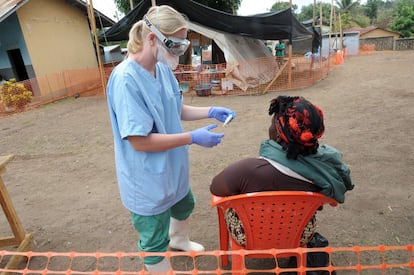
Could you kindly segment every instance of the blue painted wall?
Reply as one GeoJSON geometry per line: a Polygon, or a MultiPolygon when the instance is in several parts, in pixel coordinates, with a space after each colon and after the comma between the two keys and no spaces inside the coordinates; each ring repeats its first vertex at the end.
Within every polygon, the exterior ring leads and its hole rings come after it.
{"type": "Polygon", "coordinates": [[[7,51],[19,48],[21,53],[29,78],[35,77],[34,76],[32,65],[25,43],[18,19],[15,12],[6,19],[0,23],[0,74],[6,79],[14,77],[7,51]]]}

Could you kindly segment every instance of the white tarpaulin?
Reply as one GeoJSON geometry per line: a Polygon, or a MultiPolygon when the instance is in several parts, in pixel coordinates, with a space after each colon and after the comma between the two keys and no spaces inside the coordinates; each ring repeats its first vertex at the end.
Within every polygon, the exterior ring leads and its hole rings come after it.
{"type": "MultiPolygon", "coordinates": [[[[190,29],[214,40],[223,52],[227,63],[226,72],[235,84],[245,91],[250,87],[255,87],[260,84],[265,84],[272,81],[279,69],[276,61],[264,44],[263,40],[299,39],[312,37],[312,33],[303,26],[295,17],[290,8],[281,11],[258,14],[250,16],[238,16],[208,7],[193,0],[157,0],[157,5],[169,5],[184,15],[189,20],[190,29]]],[[[113,26],[102,34],[98,40],[103,41],[120,41],[127,40],[130,29],[137,21],[141,20],[151,6],[153,1],[147,0],[140,0],[130,12],[113,26]]]]}
{"type": "Polygon", "coordinates": [[[265,84],[271,81],[275,76],[278,70],[278,65],[274,57],[262,40],[222,32],[188,21],[189,29],[190,29],[214,40],[223,52],[227,63],[226,72],[226,78],[231,79],[233,83],[243,90],[245,91],[249,88],[255,87],[261,84],[265,84]]]}

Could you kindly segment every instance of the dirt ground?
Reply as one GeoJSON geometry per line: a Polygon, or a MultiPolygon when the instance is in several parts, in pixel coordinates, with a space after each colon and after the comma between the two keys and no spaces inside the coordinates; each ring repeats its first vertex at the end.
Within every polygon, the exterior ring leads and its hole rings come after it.
{"type": "MultiPolygon", "coordinates": [[[[326,130],[321,142],[333,145],[343,152],[345,161],[351,168],[351,175],[356,186],[354,190],[347,193],[345,203],[334,208],[326,207],[318,216],[318,231],[329,240],[331,245],[340,247],[414,244],[414,82],[413,69],[414,51],[400,52],[387,52],[349,57],[323,80],[308,88],[281,92],[274,92],[258,96],[185,97],[185,103],[200,106],[218,105],[230,107],[236,111],[237,117],[228,127],[216,129],[225,133],[224,141],[217,147],[210,149],[194,146],[190,147],[191,181],[197,204],[191,223],[192,229],[192,238],[204,244],[207,250],[219,249],[216,211],[210,205],[209,185],[212,177],[233,161],[246,157],[257,156],[260,142],[266,138],[270,118],[267,113],[269,101],[280,94],[302,95],[324,109],[326,130]]],[[[128,213],[121,204],[115,175],[112,136],[106,102],[103,97],[71,98],[22,113],[0,118],[0,155],[15,154],[15,159],[7,165],[7,172],[3,177],[17,212],[26,231],[34,235],[33,251],[76,252],[135,252],[138,235],[131,225],[128,213]]],[[[209,124],[210,120],[183,123],[188,131],[209,124]]],[[[0,214],[0,232],[3,236],[11,233],[5,217],[0,214]]]]}

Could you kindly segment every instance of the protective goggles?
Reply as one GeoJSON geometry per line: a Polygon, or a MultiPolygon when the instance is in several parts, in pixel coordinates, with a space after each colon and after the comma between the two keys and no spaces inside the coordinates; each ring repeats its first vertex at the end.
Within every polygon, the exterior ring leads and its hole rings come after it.
{"type": "Polygon", "coordinates": [[[154,33],[158,39],[162,42],[165,47],[169,52],[171,54],[175,56],[179,56],[183,55],[189,46],[190,45],[190,41],[186,39],[182,39],[174,37],[167,37],[160,32],[149,20],[146,15],[145,15],[143,19],[146,24],[150,30],[150,31],[154,33]]]}

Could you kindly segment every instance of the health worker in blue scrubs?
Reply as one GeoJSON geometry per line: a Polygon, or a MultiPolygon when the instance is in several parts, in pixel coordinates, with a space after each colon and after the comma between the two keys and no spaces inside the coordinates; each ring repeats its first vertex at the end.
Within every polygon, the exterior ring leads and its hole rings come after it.
{"type": "MultiPolygon", "coordinates": [[[[134,24],[129,33],[127,58],[114,68],[107,85],[107,98],[114,139],[115,163],[118,182],[122,203],[130,212],[133,225],[139,234],[138,250],[148,252],[164,252],[171,248],[186,251],[204,251],[204,246],[189,240],[189,218],[194,208],[195,200],[189,184],[189,145],[195,144],[205,147],[214,147],[220,143],[225,134],[212,131],[218,124],[209,124],[204,127],[190,131],[184,131],[181,121],[189,121],[210,118],[225,122],[227,118],[234,119],[235,115],[234,111],[221,107],[196,107],[183,104],[183,98],[172,70],[178,65],[179,56],[184,54],[190,43],[187,39],[187,23],[183,16],[170,6],[152,6],[143,19],[134,24]]],[[[168,260],[160,255],[143,258],[146,270],[155,273],[169,270],[171,266],[168,260]]]]}

